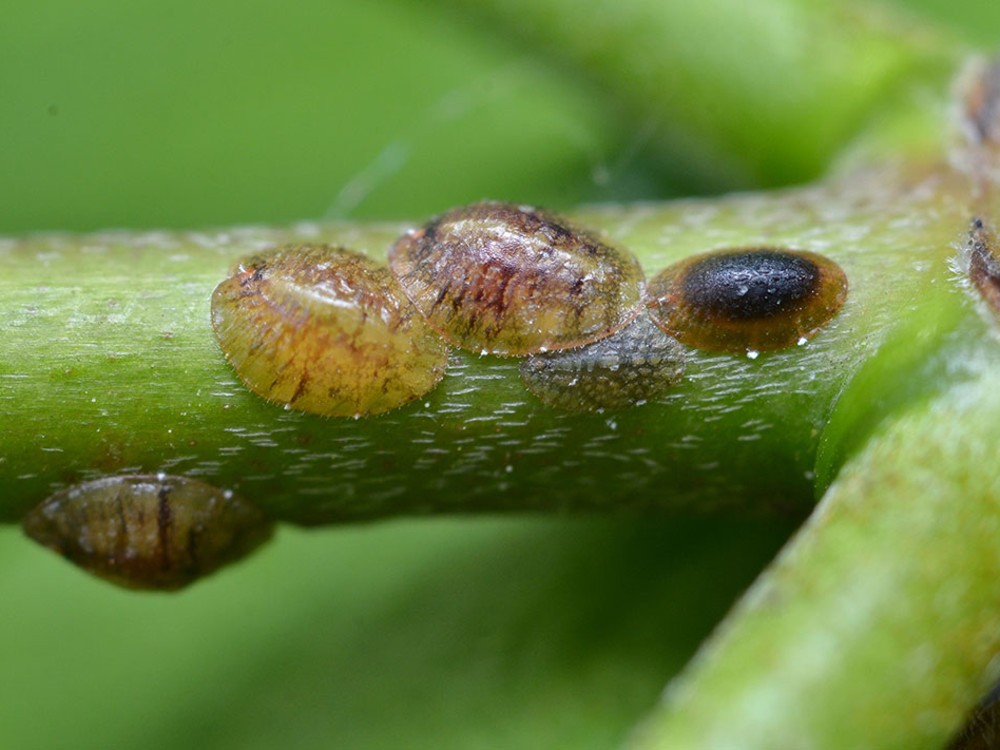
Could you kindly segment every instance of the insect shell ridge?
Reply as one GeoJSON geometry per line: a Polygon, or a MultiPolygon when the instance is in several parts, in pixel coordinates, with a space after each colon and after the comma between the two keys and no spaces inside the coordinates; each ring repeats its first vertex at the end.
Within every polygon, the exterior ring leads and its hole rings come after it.
{"type": "Polygon", "coordinates": [[[467,351],[505,356],[519,356],[582,346],[618,331],[636,317],[640,309],[644,276],[637,259],[630,253],[608,245],[552,213],[534,207],[487,201],[446,211],[421,228],[403,235],[389,251],[389,266],[407,296],[434,329],[450,343],[467,351]]]}
{"type": "Polygon", "coordinates": [[[230,492],[193,479],[159,474],[109,477],[79,484],[53,494],[26,515],[21,525],[26,535],[90,573],[125,588],[167,591],[178,590],[251,553],[273,535],[274,523],[264,512],[230,492]]]}

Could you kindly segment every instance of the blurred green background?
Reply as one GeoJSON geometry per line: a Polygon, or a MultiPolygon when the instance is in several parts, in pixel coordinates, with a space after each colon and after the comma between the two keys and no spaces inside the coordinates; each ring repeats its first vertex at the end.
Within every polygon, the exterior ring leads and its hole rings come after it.
{"type": "Polygon", "coordinates": [[[626,121],[572,73],[543,66],[529,50],[439,6],[388,2],[356,3],[305,0],[292,6],[259,0],[242,3],[125,3],[106,0],[84,6],[56,2],[22,3],[5,11],[0,40],[2,51],[0,129],[4,145],[0,154],[0,232],[117,227],[185,227],[243,222],[269,223],[326,216],[375,217],[418,215],[484,196],[570,205],[582,199],[656,193],[659,178],[641,157],[649,136],[626,121]]]}
{"type": "MultiPolygon", "coordinates": [[[[208,3],[183,0],[167,4],[98,0],[86,4],[43,0],[5,4],[0,28],[0,234],[43,229],[85,230],[112,227],[191,227],[237,223],[272,223],[322,217],[394,218],[420,216],[485,196],[563,207],[582,201],[650,198],[688,192],[691,180],[654,155],[655,131],[611,102],[606,92],[544,54],[443,3],[355,3],[308,0],[289,5],[259,0],[208,3]]],[[[994,43],[1000,10],[995,4],[920,0],[911,4],[987,44],[994,43]]]]}
{"type": "MultiPolygon", "coordinates": [[[[517,520],[412,521],[310,533],[287,528],[262,555],[179,596],[125,594],[88,578],[21,539],[17,529],[0,529],[0,748],[494,748],[599,748],[613,746],[792,530],[795,519],[517,520]]],[[[713,187],[671,170],[649,125],[631,118],[584,77],[442,3],[369,2],[149,2],[40,0],[5,4],[0,20],[0,234],[114,227],[194,227],[332,217],[369,218],[419,217],[485,196],[563,207],[586,201],[667,197],[713,187]]],[[[911,5],[984,45],[994,44],[1000,27],[1000,5],[922,0],[911,5]]]]}

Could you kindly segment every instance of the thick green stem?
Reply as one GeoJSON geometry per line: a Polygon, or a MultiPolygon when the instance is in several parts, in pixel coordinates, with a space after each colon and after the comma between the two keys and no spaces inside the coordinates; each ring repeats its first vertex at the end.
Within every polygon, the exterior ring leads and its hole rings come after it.
{"type": "Polygon", "coordinates": [[[997,374],[1000,362],[995,345],[977,345],[973,328],[957,332],[947,356],[972,379],[884,426],[859,455],[847,464],[805,529],[754,588],[676,688],[668,690],[664,704],[635,740],[637,749],[764,749],[872,747],[912,750],[941,748],[995,674],[987,667],[1000,649],[997,534],[1000,527],[1000,477],[990,468],[995,462],[995,430],[1000,408],[997,374]]]}
{"type": "Polygon", "coordinates": [[[314,523],[405,513],[478,511],[755,507],[808,508],[812,501],[818,439],[842,387],[900,326],[911,326],[924,315],[946,331],[956,307],[913,309],[918,301],[951,285],[948,259],[966,227],[962,181],[939,169],[890,170],[860,174],[819,189],[658,205],[594,209],[577,217],[637,253],[648,274],[695,252],[724,246],[776,245],[820,252],[842,265],[850,282],[848,301],[836,319],[809,343],[753,359],[737,354],[714,354],[691,350],[684,380],[669,395],[645,405],[613,412],[579,415],[543,406],[520,384],[517,361],[455,353],[444,381],[424,399],[386,415],[355,420],[307,416],[264,402],[237,382],[212,336],[208,296],[234,260],[263,246],[306,238],[346,244],[380,258],[403,226],[308,225],[282,230],[234,230],[208,234],[137,234],[28,238],[0,246],[6,272],[0,286],[5,333],[0,379],[0,516],[11,522],[57,488],[96,476],[133,471],[191,475],[233,489],[287,521],[314,523]]]}

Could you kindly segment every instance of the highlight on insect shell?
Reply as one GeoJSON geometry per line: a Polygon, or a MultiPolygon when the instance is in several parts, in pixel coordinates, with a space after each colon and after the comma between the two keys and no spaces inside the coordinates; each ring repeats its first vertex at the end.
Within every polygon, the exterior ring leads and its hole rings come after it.
{"type": "Polygon", "coordinates": [[[361,254],[343,248],[324,245],[291,245],[242,261],[212,294],[212,323],[220,347],[242,382],[255,394],[293,409],[326,416],[351,417],[379,414],[401,406],[429,392],[441,380],[447,364],[448,347],[410,303],[386,267],[361,254]]]}
{"type": "Polygon", "coordinates": [[[23,518],[24,533],[94,575],[126,588],[157,590],[178,590],[222,567],[243,558],[271,537],[275,523],[255,506],[226,491],[194,479],[159,474],[115,476],[75,485],[50,496],[23,518]]]}
{"type": "Polygon", "coordinates": [[[547,405],[571,411],[591,411],[634,407],[661,396],[682,379],[685,365],[685,349],[679,342],[656,327],[644,312],[625,327],[610,336],[579,348],[529,356],[522,361],[520,371],[522,382],[529,391],[547,405]]]}
{"type": "Polygon", "coordinates": [[[663,330],[689,346],[711,351],[740,353],[778,350],[798,344],[817,334],[840,310],[847,297],[848,285],[846,275],[834,261],[816,253],[783,248],[763,247],[719,250],[693,256],[669,266],[651,280],[648,289],[648,308],[653,321],[663,330]]]}
{"type": "Polygon", "coordinates": [[[471,352],[515,356],[581,346],[609,335],[635,318],[640,306],[644,276],[637,259],[629,253],[606,244],[555,215],[536,208],[497,202],[483,202],[450,210],[419,229],[402,236],[389,251],[389,266],[407,295],[432,326],[451,343],[471,352]]]}

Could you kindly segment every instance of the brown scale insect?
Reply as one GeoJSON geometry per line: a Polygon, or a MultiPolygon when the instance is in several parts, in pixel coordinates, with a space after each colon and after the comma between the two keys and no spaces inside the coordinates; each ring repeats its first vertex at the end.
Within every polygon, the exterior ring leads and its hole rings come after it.
{"type": "Polygon", "coordinates": [[[77,485],[54,494],[29,513],[22,522],[25,534],[96,576],[132,589],[177,590],[244,556],[271,537],[274,524],[263,512],[230,493],[193,479],[160,475],[134,475],[105,478],[77,485]]]}
{"type": "Polygon", "coordinates": [[[766,247],[715,251],[690,257],[663,270],[651,280],[648,290],[650,316],[660,328],[689,346],[711,351],[755,353],[786,348],[813,336],[839,311],[847,296],[847,279],[841,268],[829,259],[811,252],[766,247]]]}
{"type": "Polygon", "coordinates": [[[454,345],[473,352],[515,356],[574,347],[595,341],[621,328],[636,316],[641,298],[643,273],[634,256],[609,246],[567,224],[565,220],[538,209],[497,202],[484,202],[448,211],[422,228],[401,237],[390,251],[388,264],[410,299],[436,330],[454,345]]]}
{"type": "Polygon", "coordinates": [[[997,255],[998,248],[995,233],[985,226],[981,219],[974,218],[970,227],[967,246],[968,258],[968,271],[970,279],[983,298],[995,312],[1000,313],[1000,260],[997,255]]]}
{"type": "Polygon", "coordinates": [[[655,326],[646,314],[640,314],[634,321],[610,336],[580,348],[530,356],[522,361],[520,371],[522,382],[529,391],[546,404],[557,408],[574,411],[592,411],[633,407],[661,395],[682,379],[685,360],[684,348],[674,339],[655,326]]]}
{"type": "Polygon", "coordinates": [[[301,245],[281,248],[241,263],[212,294],[212,323],[221,349],[241,379],[255,394],[293,409],[328,416],[356,416],[378,414],[403,405],[427,393],[440,381],[447,365],[448,347],[411,305],[388,270],[360,253],[324,245],[301,245]]]}

